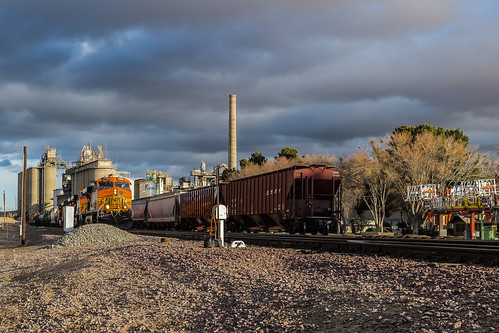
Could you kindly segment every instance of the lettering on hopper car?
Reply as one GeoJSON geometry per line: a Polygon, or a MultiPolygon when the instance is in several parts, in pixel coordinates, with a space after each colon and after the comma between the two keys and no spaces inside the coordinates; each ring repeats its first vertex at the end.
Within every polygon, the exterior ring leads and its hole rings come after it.
{"type": "Polygon", "coordinates": [[[281,193],[281,189],[279,188],[280,189],[267,190],[266,193],[267,196],[276,194],[280,194],[281,193]]]}

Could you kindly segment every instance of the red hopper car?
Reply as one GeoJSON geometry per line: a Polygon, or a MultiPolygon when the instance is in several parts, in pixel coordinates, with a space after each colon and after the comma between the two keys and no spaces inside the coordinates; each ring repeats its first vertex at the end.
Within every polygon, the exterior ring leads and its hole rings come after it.
{"type": "Polygon", "coordinates": [[[312,165],[310,166],[296,166],[267,173],[223,183],[219,187],[219,194],[216,186],[205,187],[175,194],[159,196],[147,199],[146,203],[141,199],[133,202],[138,214],[134,214],[134,221],[142,223],[146,222],[149,227],[158,228],[164,227],[164,222],[169,222],[169,226],[179,229],[204,230],[209,228],[212,210],[217,202],[217,196],[220,203],[227,206],[229,217],[226,225],[229,231],[276,231],[281,230],[293,233],[298,232],[323,233],[336,232],[341,210],[341,173],[330,167],[312,165]],[[159,208],[168,205],[167,211],[159,208]]]}

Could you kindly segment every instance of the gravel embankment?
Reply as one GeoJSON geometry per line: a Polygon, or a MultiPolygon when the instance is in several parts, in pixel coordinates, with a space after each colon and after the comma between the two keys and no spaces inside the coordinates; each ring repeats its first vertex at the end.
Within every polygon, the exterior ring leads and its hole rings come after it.
{"type": "Polygon", "coordinates": [[[70,247],[75,247],[93,245],[105,245],[123,242],[134,242],[147,240],[144,237],[130,233],[107,224],[90,224],[86,225],[83,225],[65,234],[58,240],[48,246],[49,248],[70,247]]]}
{"type": "Polygon", "coordinates": [[[245,249],[202,249],[202,242],[180,241],[157,243],[120,238],[121,230],[107,228],[108,235],[96,235],[89,237],[81,231],[65,236],[68,242],[59,240],[55,248],[25,250],[13,249],[0,252],[0,331],[85,332],[344,332],[491,332],[498,328],[499,268],[460,264],[444,264],[393,258],[252,247],[245,249]],[[107,237],[112,244],[98,245],[94,238],[107,237]],[[80,237],[88,237],[77,246],[68,246],[62,244],[77,244],[80,237]]]}

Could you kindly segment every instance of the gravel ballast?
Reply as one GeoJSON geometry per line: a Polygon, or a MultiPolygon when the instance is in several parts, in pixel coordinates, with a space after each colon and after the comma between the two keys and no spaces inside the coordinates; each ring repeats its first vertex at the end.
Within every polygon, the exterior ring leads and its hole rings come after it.
{"type": "Polygon", "coordinates": [[[67,233],[58,240],[49,246],[50,248],[65,247],[74,247],[90,245],[105,245],[123,242],[127,242],[142,241],[146,240],[143,236],[136,235],[107,224],[87,224],[76,228],[70,232],[67,233]]]}
{"type": "Polygon", "coordinates": [[[48,247],[17,248],[0,251],[0,331],[85,332],[358,332],[491,332],[498,328],[499,275],[498,268],[475,265],[435,263],[405,259],[296,250],[253,247],[242,249],[203,249],[202,242],[176,241],[161,243],[147,241],[115,228],[103,230],[97,225],[94,230],[69,233],[48,247]],[[108,238],[107,244],[97,244],[96,238],[108,238]]]}

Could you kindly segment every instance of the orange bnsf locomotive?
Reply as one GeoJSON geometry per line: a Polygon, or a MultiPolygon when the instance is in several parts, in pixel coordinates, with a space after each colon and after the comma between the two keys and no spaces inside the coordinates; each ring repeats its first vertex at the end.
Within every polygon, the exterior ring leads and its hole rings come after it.
{"type": "Polygon", "coordinates": [[[132,194],[130,186],[130,181],[122,177],[102,177],[80,192],[76,201],[75,218],[78,225],[90,223],[108,223],[124,229],[129,229],[132,225],[132,194]]]}

